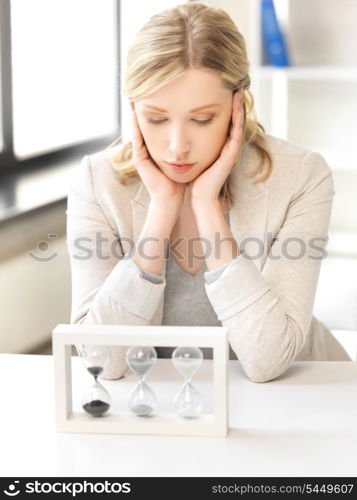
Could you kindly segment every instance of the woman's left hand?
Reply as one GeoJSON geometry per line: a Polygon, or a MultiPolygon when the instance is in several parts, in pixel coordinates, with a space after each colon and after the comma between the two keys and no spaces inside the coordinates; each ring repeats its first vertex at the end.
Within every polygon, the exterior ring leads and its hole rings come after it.
{"type": "Polygon", "coordinates": [[[233,167],[237,162],[241,152],[241,146],[243,137],[244,117],[244,108],[243,104],[244,96],[244,89],[242,87],[233,93],[232,102],[232,123],[230,127],[229,134],[219,156],[215,162],[195,179],[187,184],[188,195],[190,196],[192,204],[197,203],[217,201],[219,196],[220,190],[233,167]]]}

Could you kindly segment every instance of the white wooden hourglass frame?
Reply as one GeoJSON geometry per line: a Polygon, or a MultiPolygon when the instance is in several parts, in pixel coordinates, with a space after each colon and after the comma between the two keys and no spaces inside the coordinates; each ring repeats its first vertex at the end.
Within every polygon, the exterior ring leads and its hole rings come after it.
{"type": "MultiPolygon", "coordinates": [[[[228,329],[224,327],[202,327],[114,325],[84,325],[58,324],[52,334],[55,377],[56,432],[131,434],[168,435],[226,436],[228,431],[228,329]],[[72,346],[77,344],[92,344],[114,346],[165,346],[170,347],[187,346],[212,348],[213,356],[213,413],[203,413],[196,419],[183,419],[174,412],[154,414],[148,419],[141,419],[129,413],[108,414],[103,418],[95,419],[86,414],[73,411],[72,394],[72,373],[71,358],[72,346]]],[[[121,383],[120,378],[117,383],[121,383]]]]}

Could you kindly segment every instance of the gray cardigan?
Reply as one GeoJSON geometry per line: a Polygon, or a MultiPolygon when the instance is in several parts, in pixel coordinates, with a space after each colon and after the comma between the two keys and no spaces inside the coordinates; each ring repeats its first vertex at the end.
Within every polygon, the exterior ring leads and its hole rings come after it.
{"type": "MultiPolygon", "coordinates": [[[[237,356],[247,376],[254,382],[269,381],[284,373],[293,360],[351,360],[327,328],[312,315],[314,300],[323,252],[328,240],[328,230],[334,193],[331,170],[321,155],[267,134],[266,140],[273,159],[273,171],[266,181],[253,184],[246,174],[255,168],[260,159],[254,147],[249,144],[243,151],[237,164],[230,174],[235,202],[229,214],[229,226],[242,251],[239,256],[220,268],[204,273],[203,285],[210,303],[220,323],[227,328],[231,348],[237,356]]],[[[68,192],[67,221],[67,247],[70,255],[72,284],[72,301],[71,324],[86,324],[162,325],[166,282],[166,259],[162,278],[143,272],[129,257],[145,222],[150,199],[149,194],[142,182],[125,186],[120,183],[110,161],[115,147],[84,157],[68,192]]],[[[122,377],[128,370],[125,360],[126,347],[112,347],[110,364],[102,377],[113,379],[122,377]]]]}

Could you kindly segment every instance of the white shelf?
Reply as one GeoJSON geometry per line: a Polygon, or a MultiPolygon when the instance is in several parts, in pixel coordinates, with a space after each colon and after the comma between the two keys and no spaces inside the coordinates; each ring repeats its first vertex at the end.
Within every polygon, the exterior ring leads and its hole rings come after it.
{"type": "Polygon", "coordinates": [[[321,152],[332,168],[357,169],[356,151],[354,146],[355,140],[357,101],[357,68],[317,67],[284,68],[266,67],[261,66],[251,69],[252,87],[258,119],[263,125],[268,133],[304,147],[321,152]]]}
{"type": "Polygon", "coordinates": [[[355,140],[357,101],[357,57],[351,56],[351,51],[346,51],[346,46],[352,46],[357,37],[353,20],[349,17],[352,7],[349,0],[342,0],[338,2],[328,1],[328,8],[318,0],[301,0],[302,6],[295,0],[274,0],[278,20],[285,37],[292,66],[284,67],[276,67],[266,63],[262,40],[260,0],[241,0],[249,16],[247,40],[252,88],[258,120],[262,123],[267,133],[314,151],[319,151],[334,170],[357,171],[357,160],[354,146],[355,140]]]}

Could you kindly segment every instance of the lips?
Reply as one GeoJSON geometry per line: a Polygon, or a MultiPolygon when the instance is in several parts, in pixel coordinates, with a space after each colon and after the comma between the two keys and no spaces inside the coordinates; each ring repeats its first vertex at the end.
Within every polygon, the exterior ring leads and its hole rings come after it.
{"type": "Polygon", "coordinates": [[[191,165],[194,163],[192,162],[165,162],[172,165],[182,166],[187,165],[191,165]]]}
{"type": "Polygon", "coordinates": [[[186,163],[179,162],[164,162],[170,165],[181,166],[193,165],[193,163],[191,163],[185,162],[186,163]]]}
{"type": "Polygon", "coordinates": [[[173,163],[165,162],[167,165],[171,167],[174,171],[179,173],[183,173],[192,168],[195,163],[185,164],[177,164],[173,163]]]}

